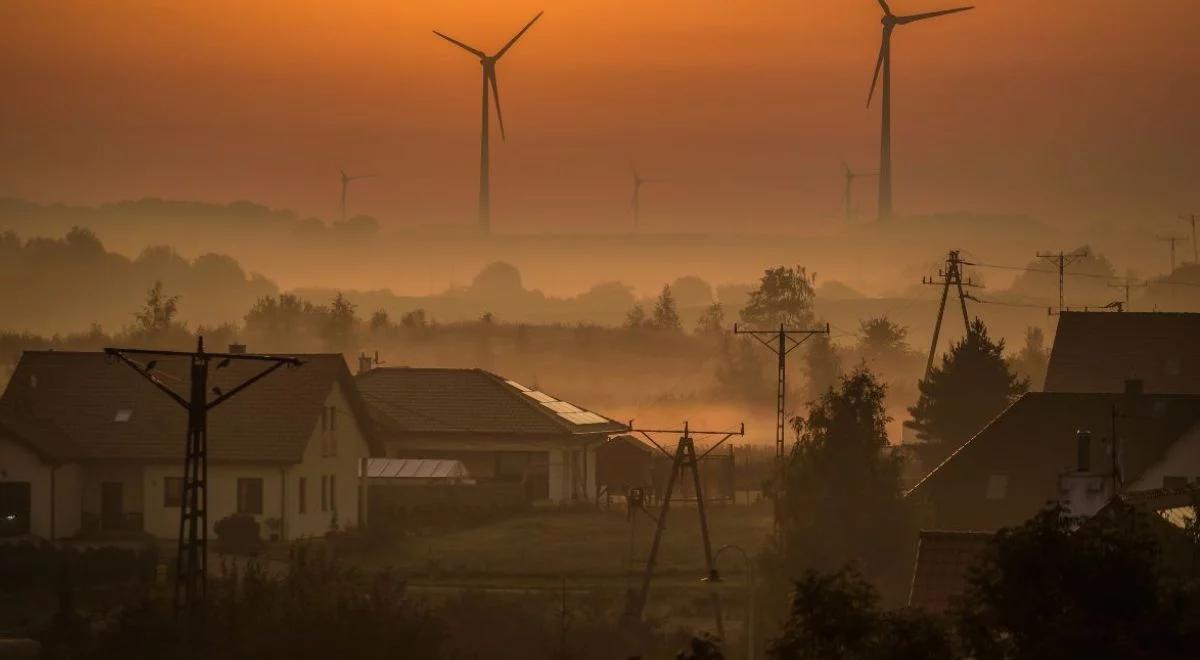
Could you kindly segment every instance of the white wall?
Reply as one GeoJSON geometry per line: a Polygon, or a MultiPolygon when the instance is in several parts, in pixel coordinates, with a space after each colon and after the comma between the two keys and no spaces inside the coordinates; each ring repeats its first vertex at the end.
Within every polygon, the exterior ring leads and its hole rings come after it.
{"type": "Polygon", "coordinates": [[[30,531],[32,535],[47,539],[56,538],[66,538],[79,532],[81,518],[80,509],[80,490],[78,465],[70,465],[54,468],[53,485],[55,503],[52,511],[51,500],[52,484],[51,467],[23,445],[5,438],[0,438],[0,481],[17,482],[26,482],[30,484],[30,531]]]}
{"type": "MultiPolygon", "coordinates": [[[[214,526],[218,521],[237,512],[237,483],[239,478],[258,478],[263,480],[262,513],[254,516],[259,523],[262,537],[267,540],[271,534],[267,521],[280,519],[281,496],[280,491],[282,467],[274,464],[222,463],[209,461],[208,470],[209,483],[208,504],[208,522],[210,538],[215,538],[214,526]]],[[[180,508],[165,506],[164,489],[165,477],[182,477],[183,467],[182,456],[180,462],[168,464],[149,464],[144,467],[144,499],[141,504],[144,517],[144,528],[147,533],[158,538],[173,539],[178,537],[180,508]]]]}

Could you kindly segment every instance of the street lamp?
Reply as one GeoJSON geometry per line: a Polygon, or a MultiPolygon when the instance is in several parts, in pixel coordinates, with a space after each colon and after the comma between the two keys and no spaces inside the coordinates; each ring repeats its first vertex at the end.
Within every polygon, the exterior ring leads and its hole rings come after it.
{"type": "Polygon", "coordinates": [[[737,545],[730,544],[720,547],[714,554],[713,563],[714,569],[701,581],[713,583],[723,581],[716,568],[722,553],[727,550],[733,550],[741,554],[746,566],[748,580],[747,585],[747,614],[746,621],[747,655],[748,660],[756,660],[754,639],[755,625],[755,583],[753,563],[748,554],[743,548],[737,545]]]}

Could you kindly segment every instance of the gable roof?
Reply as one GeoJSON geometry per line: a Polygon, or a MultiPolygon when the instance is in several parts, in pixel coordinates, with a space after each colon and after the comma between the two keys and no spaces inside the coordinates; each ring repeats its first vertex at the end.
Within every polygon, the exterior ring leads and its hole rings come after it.
{"type": "MultiPolygon", "coordinates": [[[[57,460],[97,459],[178,460],[183,456],[187,419],[186,410],[125,364],[98,352],[26,351],[22,357],[0,401],[0,426],[18,435],[41,454],[57,460]]],[[[339,383],[369,447],[376,448],[366,409],[355,390],[353,380],[341,354],[293,355],[304,362],[300,367],[282,367],[210,411],[208,421],[209,459],[223,461],[299,462],[321,414],[327,395],[339,383]]],[[[225,369],[210,368],[209,385],[227,391],[265,368],[262,362],[234,361],[225,369]]],[[[186,397],[189,377],[187,357],[158,357],[155,372],[164,384],[186,397]]]]}
{"type": "Polygon", "coordinates": [[[922,608],[934,614],[941,614],[951,607],[965,593],[970,570],[977,565],[993,536],[992,532],[962,531],[936,531],[922,530],[919,534],[917,553],[908,602],[909,606],[922,608]]]}
{"type": "Polygon", "coordinates": [[[374,419],[382,430],[395,433],[467,433],[573,435],[616,433],[627,429],[625,425],[481,369],[397,368],[376,368],[356,376],[357,385],[374,419]]]}
{"type": "MultiPolygon", "coordinates": [[[[1122,466],[1128,482],[1159,459],[1168,446],[1200,422],[1200,397],[1169,395],[1143,395],[1132,399],[1124,394],[1039,392],[1024,394],[909,490],[906,497],[923,497],[935,501],[939,527],[954,529],[993,529],[1006,525],[1021,523],[1051,500],[1058,500],[1058,476],[1075,467],[1077,458],[1076,430],[1090,429],[1096,442],[1107,443],[1112,433],[1114,408],[1118,413],[1117,432],[1121,440],[1122,466]],[[1004,482],[989,498],[988,487],[993,475],[1004,482]]],[[[1091,450],[1096,462],[1104,458],[1099,448],[1091,450]]]]}
{"type": "Polygon", "coordinates": [[[1136,379],[1143,381],[1145,392],[1154,393],[1200,394],[1200,313],[1127,312],[1115,313],[1079,312],[1062,312],[1050,356],[1044,390],[1051,392],[1121,392],[1125,380],[1136,379]]]}

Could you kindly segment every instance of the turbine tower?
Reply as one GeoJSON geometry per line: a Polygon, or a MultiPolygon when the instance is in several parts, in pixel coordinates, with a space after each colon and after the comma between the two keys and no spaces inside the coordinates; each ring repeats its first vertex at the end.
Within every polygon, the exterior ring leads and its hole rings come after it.
{"type": "Polygon", "coordinates": [[[882,119],[879,179],[878,217],[880,221],[890,220],[892,214],[892,182],[891,129],[891,37],[896,26],[936,17],[973,9],[973,6],[968,6],[904,16],[894,14],[885,0],[877,0],[884,13],[881,19],[882,27],[882,39],[867,104],[869,108],[882,70],[882,119]]]}
{"type": "Polygon", "coordinates": [[[844,185],[843,200],[846,222],[849,223],[852,217],[852,190],[854,181],[858,178],[878,176],[878,172],[853,172],[847,164],[843,162],[844,172],[844,185]]]}
{"type": "Polygon", "coordinates": [[[641,177],[636,168],[631,165],[631,169],[633,178],[633,186],[632,205],[634,225],[634,234],[640,230],[640,194],[642,186],[648,183],[660,183],[655,179],[650,179],[641,177]]]}
{"type": "Polygon", "coordinates": [[[344,170],[340,170],[341,189],[340,208],[341,218],[344,223],[347,217],[347,193],[349,185],[352,181],[363,179],[374,178],[375,174],[350,176],[344,170]]]}
{"type": "Polygon", "coordinates": [[[489,55],[435,30],[434,34],[478,57],[482,68],[482,120],[480,176],[478,220],[482,234],[489,235],[491,227],[489,139],[489,85],[495,105],[502,141],[505,137],[496,72],[497,63],[528,29],[539,19],[544,12],[540,12],[498,51],[494,55],[489,55]]]}

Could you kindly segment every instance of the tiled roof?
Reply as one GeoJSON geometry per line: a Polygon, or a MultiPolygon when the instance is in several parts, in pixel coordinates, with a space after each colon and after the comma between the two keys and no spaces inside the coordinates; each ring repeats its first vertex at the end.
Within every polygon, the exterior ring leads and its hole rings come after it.
{"type": "Polygon", "coordinates": [[[1060,315],[1048,367],[1045,390],[1056,392],[1121,392],[1127,379],[1141,380],[1147,393],[1200,394],[1200,313],[1125,313],[1065,312],[1060,315]]]}
{"type": "Polygon", "coordinates": [[[970,570],[977,564],[993,535],[989,532],[957,531],[923,531],[919,535],[917,555],[909,599],[909,606],[922,608],[934,614],[941,614],[954,604],[965,592],[970,570]]]}
{"type": "Polygon", "coordinates": [[[357,376],[356,381],[373,418],[386,433],[448,433],[568,435],[613,433],[625,430],[625,425],[479,369],[397,368],[377,368],[357,376]]]}
{"type": "MultiPolygon", "coordinates": [[[[0,426],[11,429],[44,454],[60,459],[180,460],[184,450],[187,411],[128,366],[99,352],[25,351],[0,401],[0,426]]],[[[208,421],[209,459],[220,461],[299,462],[333,384],[341,383],[360,428],[372,445],[374,441],[365,408],[355,391],[353,380],[341,354],[294,355],[304,363],[299,367],[282,367],[210,411],[208,421]]],[[[266,367],[262,362],[234,361],[225,369],[210,365],[209,386],[227,391],[266,367]]],[[[187,398],[189,380],[187,359],[179,357],[158,357],[154,370],[161,382],[187,398]]]]}

